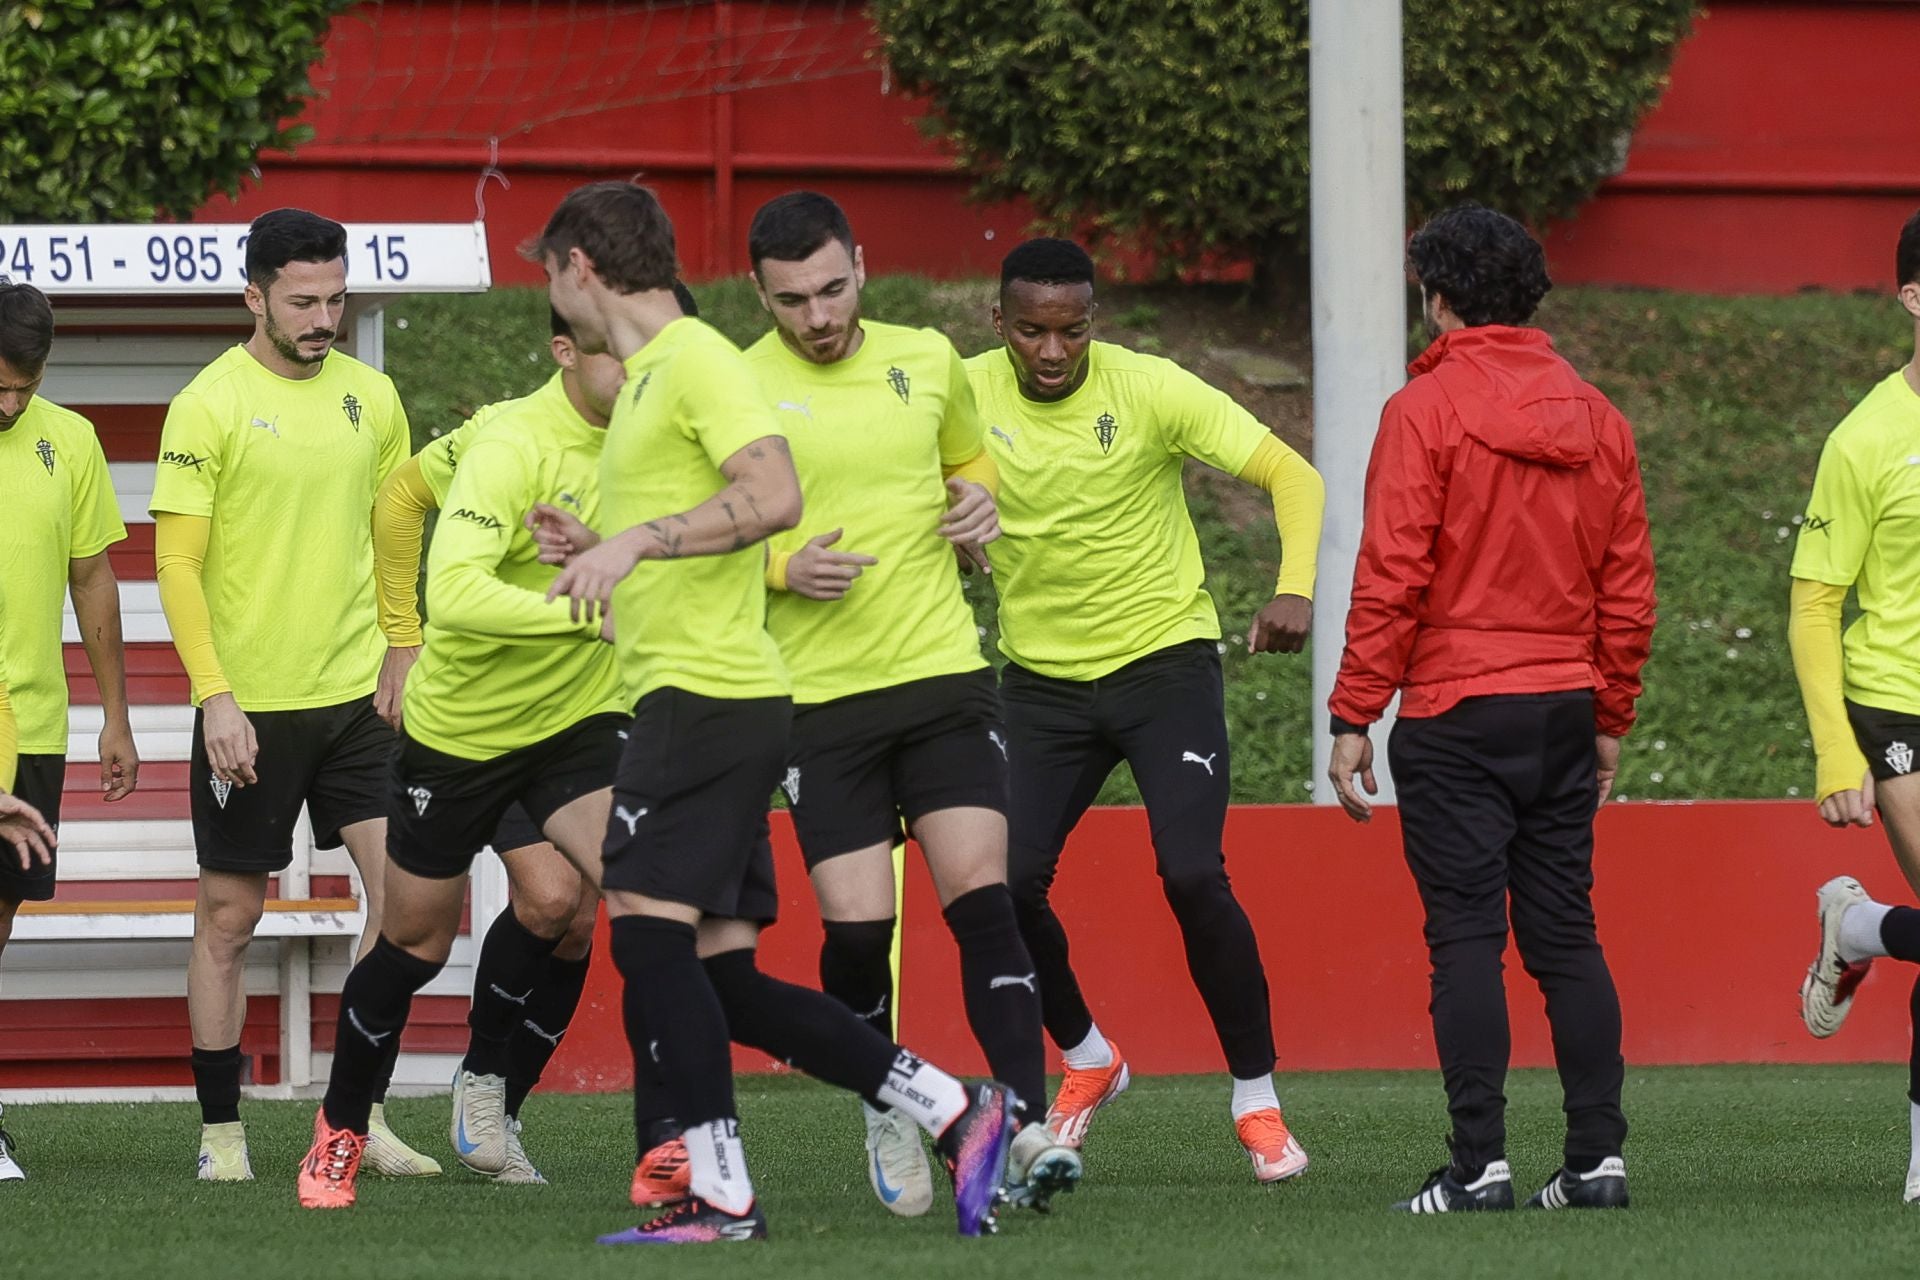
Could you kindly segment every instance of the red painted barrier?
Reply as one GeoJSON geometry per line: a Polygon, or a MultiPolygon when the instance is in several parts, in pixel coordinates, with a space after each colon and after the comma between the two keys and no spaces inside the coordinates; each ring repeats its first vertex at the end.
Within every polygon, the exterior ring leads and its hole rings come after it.
{"type": "MultiPolygon", "coordinates": [[[[1809,1038],[1799,1022],[1796,988],[1817,942],[1813,890],[1831,875],[1849,871],[1889,901],[1909,898],[1880,832],[1831,831],[1805,802],[1613,805],[1600,821],[1596,900],[1601,933],[1624,1002],[1627,1060],[1639,1064],[1904,1060],[1908,1047],[1906,967],[1883,961],[1868,978],[1844,1034],[1824,1043],[1809,1038]]],[[[1281,1071],[1434,1066],[1419,901],[1401,857],[1396,812],[1387,808],[1368,826],[1354,826],[1338,809],[1250,805],[1232,811],[1227,830],[1230,873],[1258,933],[1271,989],[1281,1071]]],[[[1123,1044],[1138,1071],[1221,1071],[1217,1040],[1186,975],[1179,935],[1159,893],[1143,810],[1119,808],[1092,811],[1068,846],[1055,892],[1085,992],[1103,1029],[1123,1044]]],[[[958,1000],[958,962],[917,852],[910,862],[903,968],[902,1039],[921,1054],[965,1072],[985,1071],[958,1000]]],[[[630,1057],[619,1027],[619,982],[601,946],[582,1010],[549,1076],[550,1087],[573,1090],[621,1087],[630,1081],[630,1057]]],[[[775,816],[784,919],[763,937],[763,964],[783,977],[817,987],[818,921],[784,814],[775,816]]],[[[1549,1065],[1551,1057],[1542,1001],[1510,952],[1508,964],[1516,1065],[1549,1065]]],[[[741,1051],[742,1069],[766,1069],[766,1059],[741,1051]]]]}
{"type": "MultiPolygon", "coordinates": [[[[342,218],[464,220],[476,215],[476,186],[490,163],[512,184],[486,183],[484,197],[496,280],[532,284],[537,274],[514,254],[568,189],[585,181],[642,174],[659,189],[679,231],[682,261],[697,280],[744,270],[745,224],[760,201],[799,185],[821,186],[848,206],[875,269],[955,276],[987,272],[1031,221],[1021,205],[969,203],[967,179],[913,126],[922,106],[892,91],[858,6],[763,0],[663,8],[578,5],[571,20],[523,0],[477,7],[447,0],[357,10],[336,23],[314,81],[324,96],[306,114],[318,137],[293,156],[262,156],[263,179],[234,204],[215,198],[200,219],[244,218],[280,204],[303,204],[342,218]]],[[[1910,161],[1920,134],[1920,79],[1907,74],[1920,29],[1916,0],[1727,0],[1709,7],[1675,60],[1670,91],[1635,132],[1626,170],[1549,239],[1555,277],[1563,283],[1612,283],[1725,292],[1887,287],[1893,231],[1920,200],[1920,173],[1910,161]]]]}

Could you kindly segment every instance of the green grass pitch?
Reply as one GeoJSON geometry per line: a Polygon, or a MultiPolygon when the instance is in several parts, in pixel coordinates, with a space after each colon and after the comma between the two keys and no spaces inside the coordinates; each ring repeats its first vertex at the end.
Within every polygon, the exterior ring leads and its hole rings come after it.
{"type": "MultiPolygon", "coordinates": [[[[246,1103],[256,1183],[214,1186],[192,1180],[198,1118],[191,1105],[55,1105],[8,1108],[30,1181],[0,1185],[0,1275],[57,1277],[440,1277],[557,1280],[605,1276],[938,1278],[1393,1277],[1911,1276],[1920,1247],[1920,1210],[1900,1204],[1907,1145],[1905,1070],[1880,1066],[1635,1069],[1628,1074],[1632,1210],[1609,1214],[1537,1213],[1412,1220],[1384,1212],[1440,1161],[1445,1120],[1434,1073],[1351,1073],[1282,1077],[1283,1097],[1314,1164],[1297,1184],[1260,1188],[1232,1136],[1221,1078],[1144,1078],[1093,1127],[1086,1184],[1046,1218],[1007,1211],[996,1239],[955,1239],[949,1204],[914,1222],[890,1219],[865,1186],[858,1115],[850,1099],[807,1081],[758,1077],[740,1083],[743,1129],[773,1238],[764,1245],[599,1250],[593,1235],[630,1224],[631,1116],[624,1096],[534,1097],[526,1112],[526,1144],[552,1185],[498,1188],[463,1173],[405,1184],[363,1177],[360,1206],[348,1213],[305,1213],[295,1206],[292,1174],[310,1133],[312,1104],[246,1103]]],[[[1524,1195],[1558,1164],[1558,1089],[1550,1072],[1521,1072],[1511,1080],[1510,1154],[1524,1195]]],[[[391,1116],[402,1133],[448,1163],[446,1098],[397,1099],[391,1116]]]]}

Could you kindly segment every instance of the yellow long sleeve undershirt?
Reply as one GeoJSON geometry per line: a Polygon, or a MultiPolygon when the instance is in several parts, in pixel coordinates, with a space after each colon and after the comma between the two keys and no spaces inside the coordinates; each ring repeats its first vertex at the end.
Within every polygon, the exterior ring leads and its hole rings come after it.
{"type": "Polygon", "coordinates": [[[1266,490],[1271,496],[1276,527],[1281,541],[1281,562],[1274,594],[1293,595],[1312,600],[1317,568],[1317,555],[1325,504],[1325,485],[1317,471],[1299,454],[1271,438],[1261,442],[1237,477],[1266,490]]]}
{"type": "Polygon", "coordinates": [[[440,506],[425,479],[417,454],[391,472],[378,490],[373,511],[373,542],[380,627],[392,647],[413,647],[424,643],[417,595],[427,515],[440,506]]]}
{"type": "Polygon", "coordinates": [[[4,679],[0,679],[0,792],[11,792],[16,780],[18,753],[18,736],[17,723],[4,679]]]}
{"type": "Polygon", "coordinates": [[[195,702],[204,702],[208,697],[231,691],[215,647],[210,612],[204,591],[203,574],[211,530],[211,517],[156,512],[155,543],[156,575],[161,603],[175,648],[190,679],[195,702]]]}
{"type": "Polygon", "coordinates": [[[1869,764],[1860,750],[1845,709],[1842,610],[1848,587],[1796,578],[1792,581],[1788,635],[1792,659],[1816,754],[1816,801],[1821,801],[1838,792],[1859,789],[1869,764]]]}

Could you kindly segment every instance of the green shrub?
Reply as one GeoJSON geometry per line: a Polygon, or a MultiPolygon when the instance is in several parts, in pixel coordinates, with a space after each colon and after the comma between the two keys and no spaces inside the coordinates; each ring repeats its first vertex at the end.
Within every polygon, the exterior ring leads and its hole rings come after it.
{"type": "Polygon", "coordinates": [[[352,0],[277,0],[272,5],[225,0],[37,0],[0,7],[0,221],[149,221],[159,215],[188,215],[217,190],[233,195],[261,149],[286,149],[312,136],[307,126],[282,127],[299,113],[312,89],[307,73],[331,18],[352,0]]]}
{"type": "MultiPolygon", "coordinates": [[[[871,9],[893,69],[910,90],[928,97],[936,112],[929,127],[952,143],[984,197],[1025,197],[1048,222],[1152,251],[1167,268],[1192,264],[1210,252],[1247,255],[1269,267],[1303,252],[1308,214],[1308,0],[873,0],[871,9]]],[[[1691,0],[1538,0],[1406,0],[1405,15],[1407,177],[1411,217],[1470,196],[1536,223],[1569,212],[1618,166],[1629,131],[1664,89],[1667,66],[1697,7],[1691,0]]]]}

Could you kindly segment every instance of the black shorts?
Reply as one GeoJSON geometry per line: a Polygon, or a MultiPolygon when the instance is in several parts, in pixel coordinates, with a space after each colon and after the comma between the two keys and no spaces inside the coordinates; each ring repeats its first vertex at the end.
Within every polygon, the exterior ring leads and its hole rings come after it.
{"type": "Polygon", "coordinates": [[[793,709],[788,698],[716,699],[666,687],[644,695],[636,705],[630,733],[616,773],[604,857],[604,887],[696,907],[709,916],[772,923],[779,911],[767,817],[768,804],[785,765],[793,709]]]}
{"type": "Polygon", "coordinates": [[[392,862],[415,875],[438,880],[465,876],[475,858],[495,836],[507,808],[517,804],[537,834],[554,813],[580,797],[610,786],[628,718],[611,713],[592,716],[544,739],[486,761],[472,761],[435,750],[402,734],[388,782],[387,852],[392,862]]]}
{"type": "Polygon", "coordinates": [[[196,711],[189,776],[190,800],[198,863],[204,869],[239,873],[277,873],[291,863],[293,831],[303,803],[309,810],[317,848],[339,847],[343,828],[386,816],[387,775],[396,740],[395,732],[374,712],[371,696],[327,707],[246,713],[257,739],[256,783],[244,787],[215,780],[206,755],[202,711],[196,711]]]}
{"type": "Polygon", "coordinates": [[[950,808],[975,807],[1006,813],[1008,780],[1007,740],[994,673],[983,670],[928,678],[796,708],[783,786],[808,869],[834,856],[897,840],[923,815],[950,808]]]}
{"type": "Polygon", "coordinates": [[[505,853],[548,842],[541,824],[534,821],[520,802],[516,800],[507,807],[500,818],[488,843],[498,853],[505,853]]]}
{"type": "MultiPolygon", "coordinates": [[[[52,827],[59,827],[66,761],[64,754],[21,754],[19,758],[13,794],[38,810],[52,827]]],[[[36,862],[30,871],[21,869],[14,845],[0,840],[0,898],[12,901],[46,901],[54,898],[57,850],[50,850],[50,860],[44,867],[36,862]]]]}
{"type": "Polygon", "coordinates": [[[1912,773],[1920,762],[1920,715],[1862,705],[1849,699],[1846,703],[1847,712],[1861,750],[1868,760],[1870,771],[1876,782],[1883,782],[1912,773]]]}

